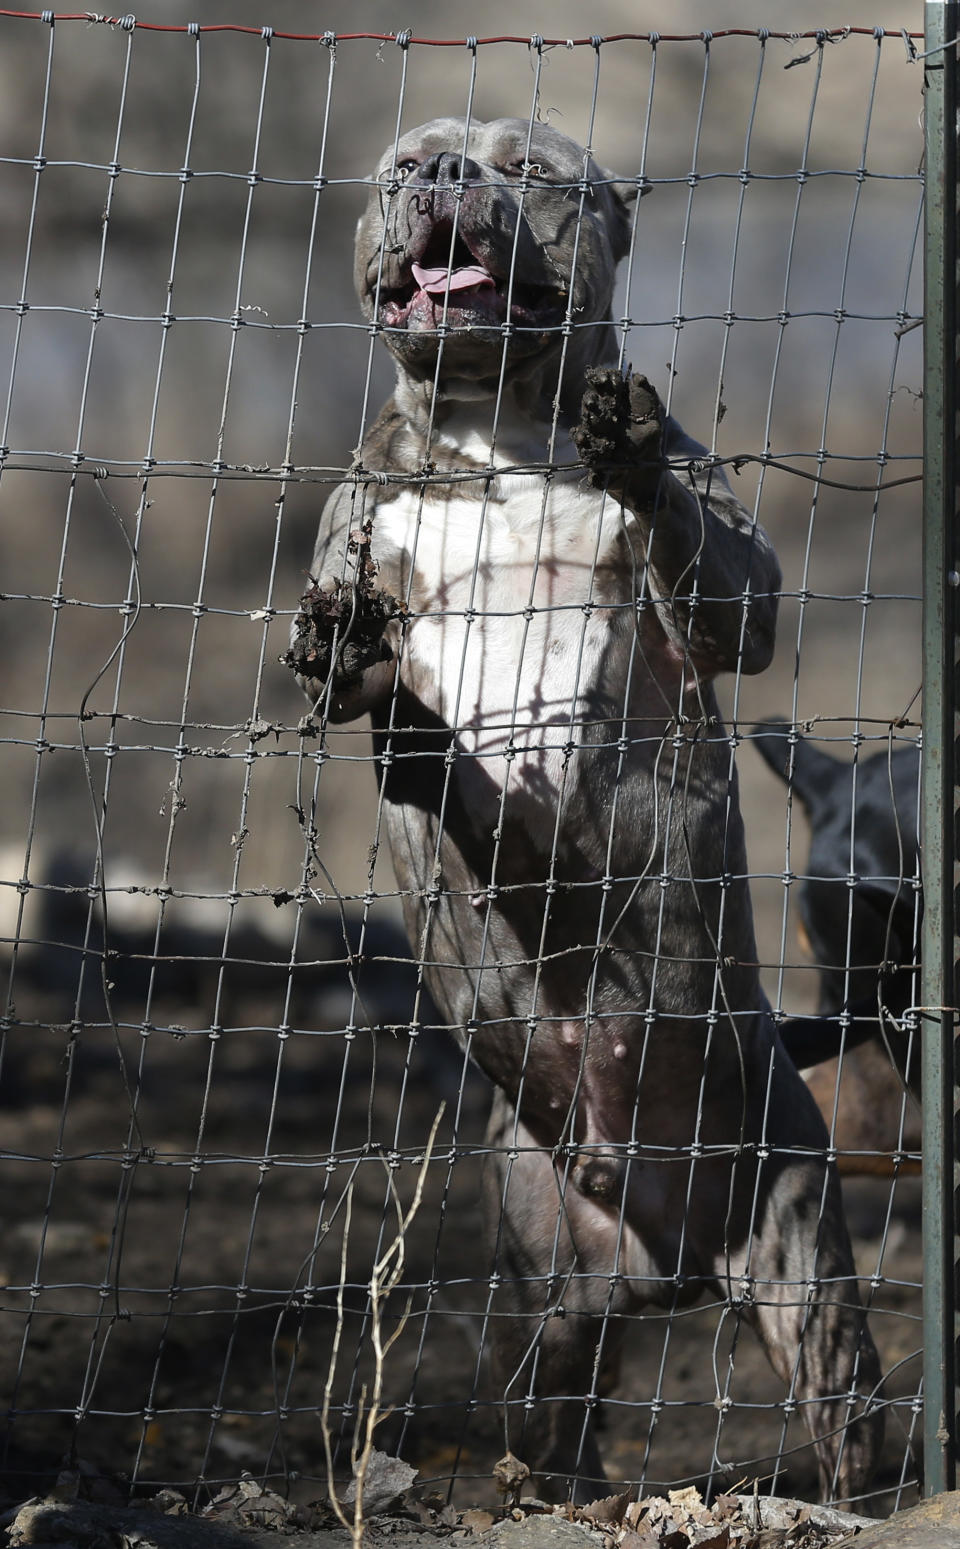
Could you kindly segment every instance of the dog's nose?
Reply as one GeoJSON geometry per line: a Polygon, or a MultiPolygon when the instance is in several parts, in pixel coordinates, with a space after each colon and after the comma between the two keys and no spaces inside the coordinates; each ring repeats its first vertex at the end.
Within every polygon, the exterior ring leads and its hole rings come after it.
{"type": "Polygon", "coordinates": [[[416,178],[419,182],[451,185],[457,183],[478,181],[482,175],[479,166],[469,158],[453,152],[439,152],[425,159],[418,168],[416,178]]]}

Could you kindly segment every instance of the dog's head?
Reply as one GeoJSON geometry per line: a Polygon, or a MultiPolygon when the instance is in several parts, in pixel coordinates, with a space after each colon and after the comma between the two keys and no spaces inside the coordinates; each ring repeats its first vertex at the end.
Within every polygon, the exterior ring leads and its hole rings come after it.
{"type": "Polygon", "coordinates": [[[506,349],[507,376],[528,376],[561,352],[564,319],[571,317],[581,362],[599,357],[605,346],[616,268],[629,246],[630,205],[639,185],[619,182],[600,169],[573,140],[546,125],[511,119],[466,125],[462,119],[437,119],[406,134],[381,157],[368,205],[357,230],[355,280],[365,315],[383,325],[386,342],[405,371],[418,380],[438,378],[446,392],[455,391],[457,380],[479,382],[498,378],[506,349]]]}

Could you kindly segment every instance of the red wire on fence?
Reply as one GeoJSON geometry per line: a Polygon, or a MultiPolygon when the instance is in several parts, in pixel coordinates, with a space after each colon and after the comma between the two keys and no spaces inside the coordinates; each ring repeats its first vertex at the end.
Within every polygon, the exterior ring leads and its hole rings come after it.
{"type": "MultiPolygon", "coordinates": [[[[531,36],[508,35],[466,39],[438,39],[407,36],[403,33],[358,32],[354,33],[291,33],[270,28],[236,24],[169,24],[141,21],[131,14],[113,16],[87,11],[66,13],[34,12],[0,9],[0,17],[44,21],[48,23],[75,21],[149,31],[195,35],[202,33],[230,32],[293,41],[335,43],[359,40],[395,42],[402,38],[404,47],[413,44],[434,47],[470,47],[506,43],[531,45],[531,36]]],[[[540,47],[578,47],[617,42],[708,42],[718,38],[745,37],[786,41],[834,41],[850,35],[920,39],[924,36],[923,31],[891,31],[878,27],[845,26],[831,29],[820,28],[802,32],[779,32],[766,29],[731,28],[683,34],[669,34],[656,32],[597,35],[579,38],[549,38],[536,35],[540,47]]]]}

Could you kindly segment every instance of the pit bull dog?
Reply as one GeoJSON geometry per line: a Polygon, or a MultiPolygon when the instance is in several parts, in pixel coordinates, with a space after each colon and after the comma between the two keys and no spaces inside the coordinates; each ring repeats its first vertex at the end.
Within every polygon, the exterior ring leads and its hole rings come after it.
{"type": "Polygon", "coordinates": [[[288,659],[321,720],[372,717],[384,812],[408,930],[440,1014],[495,1085],[485,1209],[497,1288],[491,1323],[497,1392],[505,1397],[511,1446],[536,1472],[538,1492],[592,1498],[604,1477],[590,1411],[640,1308],[684,1306],[709,1291],[751,1322],[815,1440],[824,1495],[849,1497],[868,1482],[880,1443],[879,1364],[865,1322],[822,1118],[779,1042],[759,983],[736,775],[711,681],[723,670],[761,672],[773,652],[779,568],[766,536],[642,378],[618,370],[610,312],[617,262],[627,253],[637,184],[618,183],[569,138],[539,123],[438,119],[407,134],[382,157],[357,234],[355,277],[362,307],[396,360],[396,391],[363,442],[353,476],[328,501],[288,659]]]}

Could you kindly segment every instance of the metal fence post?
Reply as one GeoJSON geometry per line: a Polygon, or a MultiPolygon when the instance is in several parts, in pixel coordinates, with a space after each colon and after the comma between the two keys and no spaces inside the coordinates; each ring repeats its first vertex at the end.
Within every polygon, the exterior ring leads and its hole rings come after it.
{"type": "Polygon", "coordinates": [[[922,1006],[923,1082],[924,1324],[924,1461],[926,1494],[955,1487],[957,1454],[958,1300],[957,1052],[956,1029],[960,855],[957,849],[960,766],[958,674],[960,670],[960,527],[957,497],[957,51],[958,0],[925,0],[925,120],[926,215],[925,224],[923,611],[923,794],[922,834],[924,897],[922,1006]]]}

